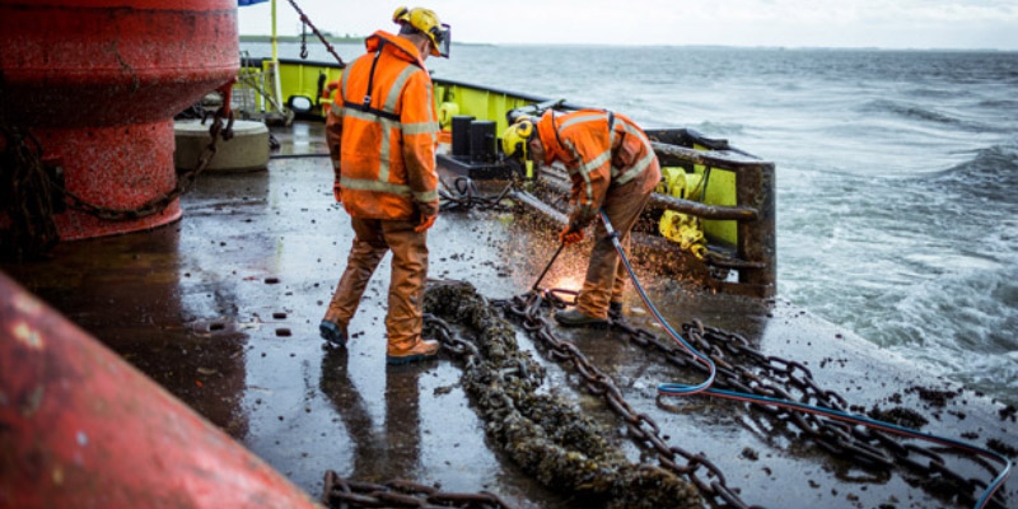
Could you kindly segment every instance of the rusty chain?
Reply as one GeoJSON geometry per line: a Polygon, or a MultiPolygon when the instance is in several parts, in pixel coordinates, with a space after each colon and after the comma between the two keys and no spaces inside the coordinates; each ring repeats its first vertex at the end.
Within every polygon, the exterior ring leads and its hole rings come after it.
{"type": "Polygon", "coordinates": [[[513,507],[494,494],[484,491],[477,493],[463,493],[443,492],[434,487],[403,480],[393,480],[383,484],[355,481],[342,478],[335,471],[327,470],[324,479],[324,489],[321,502],[328,507],[348,508],[375,507],[441,509],[439,508],[460,507],[466,509],[509,509],[513,507]]]}
{"type": "MultiPolygon", "coordinates": [[[[632,437],[640,444],[657,452],[662,466],[689,478],[705,497],[732,507],[748,507],[728,485],[723,473],[702,454],[694,454],[666,443],[656,422],[645,414],[637,413],[622,397],[621,392],[609,376],[597,369],[574,344],[557,338],[552,323],[543,313],[542,308],[562,309],[568,304],[559,294],[576,294],[561,289],[542,292],[533,292],[496,303],[521,324],[522,328],[549,350],[548,355],[559,363],[569,365],[583,378],[585,388],[593,394],[602,396],[609,407],[625,421],[632,437]],[[707,480],[697,474],[701,467],[706,473],[707,480]],[[686,463],[681,465],[676,461],[680,456],[686,463]]],[[[978,479],[969,479],[948,468],[945,459],[932,449],[910,444],[902,444],[883,431],[852,426],[846,423],[780,408],[754,407],[778,421],[790,422],[820,447],[838,458],[853,459],[862,466],[884,473],[899,464],[916,475],[915,484],[970,505],[987,485],[978,479]]],[[[777,398],[844,411],[851,409],[845,398],[833,391],[823,389],[815,382],[811,371],[801,363],[775,356],[768,356],[755,349],[740,335],[709,327],[696,321],[682,325],[682,333],[694,347],[708,355],[717,366],[716,387],[771,398],[777,398]]],[[[613,319],[611,325],[629,336],[632,342],[659,355],[669,363],[680,368],[692,368],[705,375],[708,368],[691,353],[675,344],[665,343],[649,330],[633,326],[621,320],[613,319]]],[[[999,497],[990,500],[990,507],[1005,508],[999,497]]],[[[981,463],[982,467],[992,472],[991,466],[981,463]]]]}

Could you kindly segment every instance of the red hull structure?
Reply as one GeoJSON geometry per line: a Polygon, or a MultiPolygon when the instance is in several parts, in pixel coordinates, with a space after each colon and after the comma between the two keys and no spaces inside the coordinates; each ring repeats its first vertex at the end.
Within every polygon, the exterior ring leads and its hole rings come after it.
{"type": "MultiPolygon", "coordinates": [[[[176,187],[173,116],[237,75],[239,64],[236,0],[0,0],[0,88],[0,121],[28,130],[40,141],[47,160],[58,161],[64,172],[66,189],[90,204],[120,210],[134,209],[165,194],[176,187]]],[[[72,209],[56,216],[57,227],[63,241],[141,230],[175,221],[182,214],[177,200],[160,212],[140,219],[104,220],[72,209]]]]}
{"type": "Polygon", "coordinates": [[[175,508],[309,508],[320,507],[296,486],[104,346],[0,273],[0,506],[23,509],[95,507],[110,508],[170,507],[175,508]]]}

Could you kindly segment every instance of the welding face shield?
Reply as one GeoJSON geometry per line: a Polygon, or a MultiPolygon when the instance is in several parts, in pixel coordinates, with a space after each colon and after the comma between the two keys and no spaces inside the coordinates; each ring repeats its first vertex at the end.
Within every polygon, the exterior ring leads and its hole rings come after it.
{"type": "Polygon", "coordinates": [[[433,48],[431,54],[434,56],[440,56],[445,58],[449,58],[449,55],[451,43],[451,25],[443,23],[432,28],[429,34],[433,44],[433,48]]]}

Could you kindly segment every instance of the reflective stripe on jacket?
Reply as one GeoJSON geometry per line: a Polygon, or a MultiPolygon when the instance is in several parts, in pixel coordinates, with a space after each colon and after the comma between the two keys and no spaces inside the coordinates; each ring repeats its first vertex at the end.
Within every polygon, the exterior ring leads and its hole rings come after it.
{"type": "Polygon", "coordinates": [[[418,214],[431,215],[438,213],[437,173],[435,167],[435,152],[439,127],[432,97],[432,82],[417,49],[406,39],[378,30],[366,40],[367,53],[356,60],[343,72],[339,93],[327,117],[326,136],[342,195],[342,203],[351,216],[367,219],[410,220],[418,214]]]}
{"type": "Polygon", "coordinates": [[[572,182],[571,201],[576,208],[571,220],[581,226],[592,220],[603,203],[610,186],[619,186],[631,181],[649,168],[659,169],[659,163],[646,134],[627,117],[602,110],[585,109],[558,115],[549,109],[537,122],[537,128],[545,153],[545,164],[549,165],[556,159],[566,167],[572,182]]]}

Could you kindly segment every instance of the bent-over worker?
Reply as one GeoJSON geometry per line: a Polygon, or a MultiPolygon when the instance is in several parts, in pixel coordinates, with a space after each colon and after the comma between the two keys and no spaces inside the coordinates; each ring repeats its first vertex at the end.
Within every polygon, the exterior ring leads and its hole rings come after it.
{"type": "MultiPolygon", "coordinates": [[[[538,118],[526,117],[518,119],[507,129],[502,138],[503,150],[508,156],[519,155],[545,165],[558,161],[567,169],[572,184],[570,198],[572,209],[567,226],[559,234],[560,240],[567,245],[583,240],[584,229],[603,207],[623,247],[628,251],[630,232],[639,218],[661,176],[658,160],[646,135],[640,127],[623,115],[597,109],[583,109],[566,113],[547,110],[538,118]]],[[[595,232],[596,236],[583,285],[578,294],[575,308],[555,313],[556,321],[565,326],[607,325],[609,313],[621,318],[624,287],[628,275],[603,224],[598,220],[595,232]]]]}

